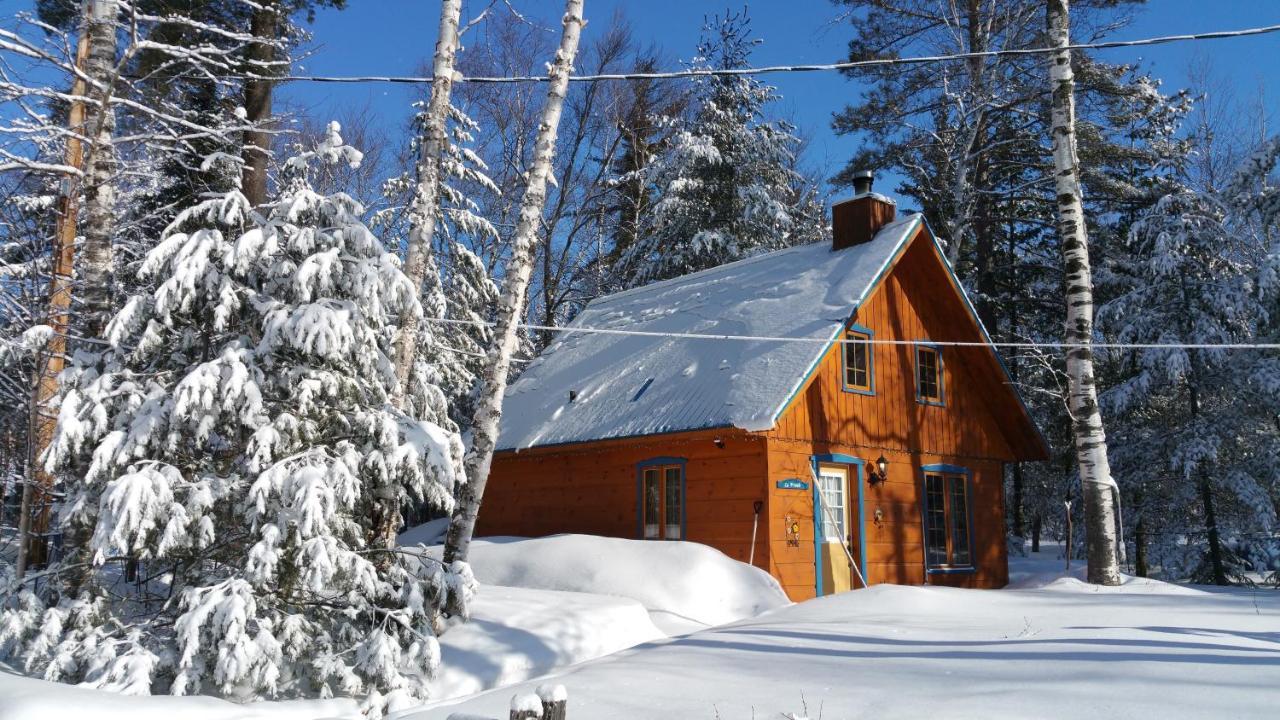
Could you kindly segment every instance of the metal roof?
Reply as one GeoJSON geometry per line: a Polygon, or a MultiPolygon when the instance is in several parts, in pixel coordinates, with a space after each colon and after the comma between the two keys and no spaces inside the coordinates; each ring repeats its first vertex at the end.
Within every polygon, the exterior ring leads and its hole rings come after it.
{"type": "Polygon", "coordinates": [[[750,431],[767,431],[826,351],[829,344],[632,336],[571,332],[576,327],[654,332],[833,339],[858,305],[869,295],[902,247],[921,227],[920,215],[907,215],[884,227],[867,243],[834,252],[827,242],[786,249],[596,299],[579,314],[508,389],[505,397],[498,448],[504,450],[717,427],[735,427],[750,431]]]}

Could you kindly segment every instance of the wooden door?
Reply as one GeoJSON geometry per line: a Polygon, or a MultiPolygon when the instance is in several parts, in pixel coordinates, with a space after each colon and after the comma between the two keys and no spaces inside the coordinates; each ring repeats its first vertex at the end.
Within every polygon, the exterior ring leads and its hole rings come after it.
{"type": "Polygon", "coordinates": [[[818,570],[821,580],[819,594],[824,595],[848,591],[854,587],[854,573],[848,559],[850,554],[846,551],[851,541],[850,504],[857,501],[855,496],[851,499],[848,467],[839,465],[820,465],[815,491],[818,495],[815,505],[820,511],[820,516],[815,522],[818,570]]]}

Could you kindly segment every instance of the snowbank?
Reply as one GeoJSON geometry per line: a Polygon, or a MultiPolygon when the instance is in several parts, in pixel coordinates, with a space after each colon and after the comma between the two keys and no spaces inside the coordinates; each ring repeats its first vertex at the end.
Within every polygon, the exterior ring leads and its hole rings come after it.
{"type": "Polygon", "coordinates": [[[242,705],[210,697],[129,696],[29,678],[5,671],[0,665],[0,720],[54,720],[60,718],[76,718],[80,720],[167,720],[172,717],[187,720],[317,720],[330,718],[357,719],[362,717],[355,701],[347,699],[264,702],[242,705]]]}
{"type": "Polygon", "coordinates": [[[1046,551],[1025,557],[1011,556],[1009,560],[1010,580],[1006,588],[1012,590],[1031,590],[1042,589],[1064,592],[1131,594],[1202,595],[1205,591],[1152,579],[1122,574],[1122,585],[1107,587],[1089,584],[1086,580],[1086,566],[1083,560],[1074,560],[1069,571],[1057,545],[1045,544],[1046,551]]]}
{"type": "Polygon", "coordinates": [[[582,535],[560,535],[543,538],[486,538],[472,543],[469,558],[477,580],[483,584],[608,595],[633,599],[649,610],[656,624],[671,635],[745,619],[791,604],[774,578],[763,570],[737,561],[708,546],[687,542],[656,542],[582,535]]]}
{"type": "MultiPolygon", "coordinates": [[[[834,719],[916,720],[927,717],[1008,719],[1159,718],[1163,720],[1199,720],[1203,718],[1273,719],[1280,674],[1280,592],[1245,589],[1179,593],[1162,583],[1133,583],[1108,591],[1081,587],[1077,579],[1057,577],[1028,590],[979,590],[885,585],[792,605],[753,619],[639,647],[571,668],[539,682],[556,681],[569,690],[570,717],[649,719],[779,717],[785,712],[834,719]]],[[[443,720],[453,712],[503,717],[510,697],[533,689],[523,683],[448,706],[423,708],[402,720],[443,720]]]]}
{"type": "Polygon", "coordinates": [[[450,699],[525,680],[666,636],[651,621],[644,607],[634,600],[580,593],[491,586],[484,586],[473,603],[471,621],[450,627],[441,638],[442,674],[431,684],[434,701],[450,699]]]}

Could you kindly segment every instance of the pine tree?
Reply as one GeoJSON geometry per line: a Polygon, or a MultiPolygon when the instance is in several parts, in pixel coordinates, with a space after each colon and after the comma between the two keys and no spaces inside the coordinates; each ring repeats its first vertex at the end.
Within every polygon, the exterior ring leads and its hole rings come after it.
{"type": "MultiPolygon", "coordinates": [[[[774,89],[749,76],[716,76],[697,79],[695,94],[696,111],[686,127],[679,127],[668,147],[642,172],[657,199],[643,218],[634,243],[623,253],[613,272],[620,286],[632,287],[701,270],[755,254],[813,241],[824,235],[821,207],[796,195],[795,187],[801,178],[794,168],[799,142],[790,124],[763,120],[764,107],[777,97],[774,89]]],[[[746,15],[728,14],[707,23],[694,60],[694,67],[729,69],[746,67],[754,44],[746,15]]]]}
{"type": "MultiPolygon", "coordinates": [[[[1119,434],[1117,472],[1139,488],[1136,512],[1143,525],[1134,539],[1141,555],[1154,557],[1166,577],[1218,584],[1243,581],[1251,559],[1280,557],[1280,546],[1260,540],[1274,529],[1280,488],[1271,460],[1280,448],[1275,432],[1275,362],[1264,353],[1196,348],[1150,347],[1114,353],[1111,364],[1118,380],[1103,396],[1119,434]]],[[[1269,252],[1268,227],[1276,228],[1265,212],[1277,146],[1268,146],[1247,160],[1223,189],[1195,189],[1187,179],[1167,179],[1162,199],[1134,223],[1124,252],[1114,252],[1103,276],[1112,299],[1100,308],[1100,326],[1115,342],[1151,344],[1205,344],[1246,343],[1266,337],[1272,296],[1265,287],[1269,252]]]]}
{"type": "Polygon", "coordinates": [[[310,188],[307,175],[317,163],[359,162],[360,153],[343,144],[334,123],[325,143],[288,161],[281,196],[257,210],[236,189],[210,198],[179,214],[141,266],[144,290],[131,298],[108,325],[106,350],[78,354],[66,380],[58,428],[48,461],[68,492],[66,526],[85,528],[90,538],[32,584],[10,585],[0,622],[0,657],[16,657],[30,674],[132,693],[214,694],[241,701],[265,697],[364,695],[374,712],[423,700],[440,657],[434,630],[438,609],[447,601],[464,604],[472,583],[465,564],[442,567],[399,552],[379,529],[407,503],[429,502],[449,510],[463,451],[457,434],[398,412],[390,401],[397,384],[390,357],[398,317],[422,312],[398,261],[360,221],[361,205],[346,194],[319,195],[310,188]],[[120,573],[125,557],[141,562],[135,579],[120,573]]]}

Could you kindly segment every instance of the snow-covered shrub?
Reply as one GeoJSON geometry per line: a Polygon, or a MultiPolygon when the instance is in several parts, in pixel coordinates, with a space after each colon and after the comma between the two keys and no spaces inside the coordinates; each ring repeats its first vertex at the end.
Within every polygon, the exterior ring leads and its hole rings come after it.
{"type": "Polygon", "coordinates": [[[319,195],[307,181],[317,163],[359,162],[360,153],[343,144],[334,123],[318,148],[288,161],[280,197],[256,210],[239,191],[212,196],[178,215],[141,266],[143,288],[110,322],[102,352],[78,355],[66,374],[57,432],[47,460],[68,493],[62,520],[70,549],[65,560],[23,587],[9,587],[0,621],[0,657],[12,658],[33,675],[135,693],[213,694],[241,701],[271,696],[367,696],[374,712],[424,698],[428,680],[439,664],[435,611],[453,594],[469,593],[472,581],[465,565],[445,569],[396,552],[395,539],[402,504],[428,502],[449,511],[463,451],[456,433],[403,415],[390,402],[396,379],[389,356],[399,315],[422,310],[398,262],[360,220],[362,206],[346,194],[319,195]]]}

